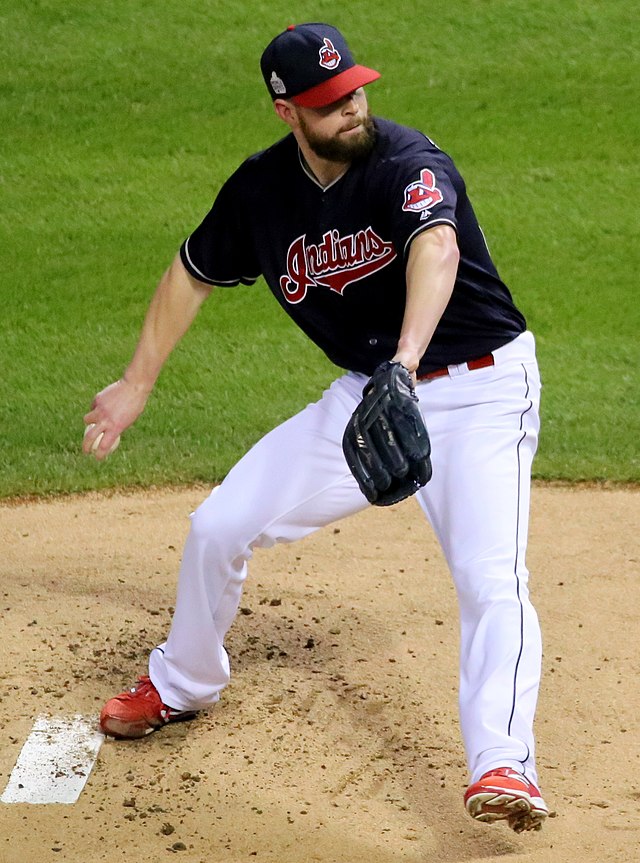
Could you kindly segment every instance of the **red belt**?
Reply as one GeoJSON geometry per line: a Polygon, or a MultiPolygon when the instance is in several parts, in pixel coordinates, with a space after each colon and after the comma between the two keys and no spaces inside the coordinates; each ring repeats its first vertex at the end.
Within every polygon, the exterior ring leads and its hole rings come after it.
{"type": "Polygon", "coordinates": [[[459,369],[461,374],[462,373],[492,366],[495,364],[493,353],[471,360],[468,362],[446,367],[422,374],[417,375],[417,381],[430,380],[445,376],[455,376],[456,372],[451,373],[450,369],[459,369]]]}

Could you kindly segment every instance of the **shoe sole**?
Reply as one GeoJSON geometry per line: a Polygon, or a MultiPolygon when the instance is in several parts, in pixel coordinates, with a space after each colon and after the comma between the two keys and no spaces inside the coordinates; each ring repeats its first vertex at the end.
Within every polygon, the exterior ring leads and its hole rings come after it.
{"type": "Polygon", "coordinates": [[[525,792],[516,794],[500,789],[477,792],[464,803],[468,812],[475,820],[489,824],[502,820],[507,820],[510,827],[517,833],[532,830],[540,830],[549,812],[541,798],[532,797],[525,792]]]}
{"type": "Polygon", "coordinates": [[[159,724],[155,726],[145,723],[144,725],[131,723],[112,716],[103,717],[100,721],[100,728],[104,734],[119,740],[136,739],[141,739],[162,728],[168,724],[189,721],[195,718],[196,712],[189,713],[187,712],[170,719],[168,722],[159,724]]]}

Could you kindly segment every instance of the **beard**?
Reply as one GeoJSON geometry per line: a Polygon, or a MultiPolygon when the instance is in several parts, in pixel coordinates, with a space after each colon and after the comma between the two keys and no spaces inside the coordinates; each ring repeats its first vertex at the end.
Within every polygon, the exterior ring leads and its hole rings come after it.
{"type": "Polygon", "coordinates": [[[332,137],[325,137],[311,131],[303,117],[299,117],[301,129],[311,150],[319,157],[331,162],[342,163],[350,162],[368,156],[372,151],[376,141],[376,133],[372,117],[368,112],[361,124],[361,128],[358,133],[343,139],[339,137],[340,133],[332,137]]]}

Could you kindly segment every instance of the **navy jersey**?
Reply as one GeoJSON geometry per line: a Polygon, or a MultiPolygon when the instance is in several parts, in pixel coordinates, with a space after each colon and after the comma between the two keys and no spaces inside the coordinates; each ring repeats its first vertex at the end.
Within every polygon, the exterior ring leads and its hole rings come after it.
{"type": "Polygon", "coordinates": [[[466,192],[465,184],[450,158],[422,133],[376,117],[376,143],[369,157],[354,162],[342,176],[324,189],[308,169],[292,134],[246,160],[222,187],[209,214],[181,247],[181,260],[194,278],[212,285],[252,284],[261,274],[279,303],[300,327],[338,366],[370,375],[378,364],[395,355],[404,312],[406,291],[405,268],[411,241],[421,232],[439,224],[450,224],[457,232],[460,260],[453,294],[419,366],[419,374],[482,356],[513,339],[525,329],[525,321],[495,269],[466,192]]]}

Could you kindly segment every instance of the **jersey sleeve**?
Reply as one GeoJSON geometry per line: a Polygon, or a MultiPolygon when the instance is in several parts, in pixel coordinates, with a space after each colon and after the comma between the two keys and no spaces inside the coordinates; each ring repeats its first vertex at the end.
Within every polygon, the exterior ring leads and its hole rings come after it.
{"type": "Polygon", "coordinates": [[[211,209],[197,228],[183,243],[180,249],[181,260],[188,272],[195,278],[210,285],[231,287],[240,284],[252,285],[262,273],[252,245],[252,234],[247,216],[243,217],[240,204],[243,199],[241,188],[242,177],[240,168],[221,188],[211,209]]]}
{"type": "Polygon", "coordinates": [[[447,224],[457,231],[456,212],[458,197],[448,157],[425,138],[425,147],[412,147],[413,151],[409,156],[398,160],[393,171],[389,190],[390,196],[391,227],[394,244],[405,257],[413,239],[422,232],[438,225],[447,224]]]}

